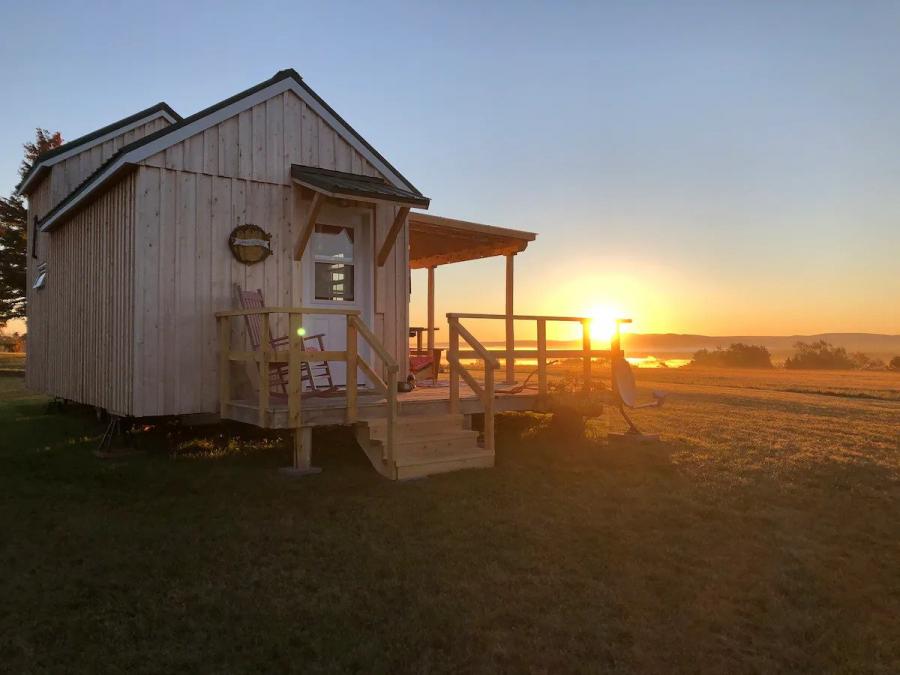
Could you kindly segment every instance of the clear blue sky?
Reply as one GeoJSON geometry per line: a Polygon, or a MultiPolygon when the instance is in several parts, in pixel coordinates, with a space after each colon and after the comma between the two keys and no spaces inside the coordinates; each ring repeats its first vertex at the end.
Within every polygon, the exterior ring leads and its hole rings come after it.
{"type": "MultiPolygon", "coordinates": [[[[432,212],[539,232],[539,240],[517,260],[519,308],[525,311],[580,312],[602,306],[634,315],[637,330],[745,334],[833,331],[900,331],[900,3],[844,2],[407,3],[291,3],[69,3],[3,2],[0,49],[7,99],[0,110],[0,190],[15,185],[22,144],[38,125],[74,137],[164,99],[185,116],[292,66],[432,200],[432,212]]],[[[502,306],[502,266],[496,260],[438,269],[438,311],[495,310],[502,306]]],[[[414,275],[413,319],[423,317],[422,275],[414,275]]]]}

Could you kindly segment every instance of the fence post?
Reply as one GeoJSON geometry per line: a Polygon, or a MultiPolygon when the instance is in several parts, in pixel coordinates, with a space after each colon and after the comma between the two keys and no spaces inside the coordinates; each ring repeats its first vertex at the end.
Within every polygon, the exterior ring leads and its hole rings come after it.
{"type": "Polygon", "coordinates": [[[591,319],[582,319],[583,340],[583,367],[584,391],[589,393],[591,390],[591,339],[590,333],[591,319]]]}
{"type": "Polygon", "coordinates": [[[484,398],[483,402],[484,414],[484,445],[485,449],[493,452],[495,448],[494,419],[494,397],[495,393],[494,382],[495,378],[493,365],[485,361],[484,366],[484,398]]]}
{"type": "Polygon", "coordinates": [[[459,367],[458,363],[459,353],[459,346],[458,319],[455,317],[448,316],[449,342],[448,358],[450,370],[449,386],[450,390],[449,412],[456,415],[459,411],[459,367]]]}
{"type": "Polygon", "coordinates": [[[385,448],[387,455],[388,464],[391,470],[395,470],[395,453],[396,431],[397,405],[397,382],[396,378],[397,368],[385,366],[386,374],[388,412],[386,441],[387,447],[385,448]]]}
{"type": "Polygon", "coordinates": [[[542,396],[547,393],[547,319],[537,319],[537,344],[538,388],[538,394],[542,396]]]}
{"type": "Polygon", "coordinates": [[[229,357],[230,351],[230,317],[218,317],[219,349],[219,396],[220,418],[225,418],[230,397],[230,361],[229,357]]]}
{"type": "Polygon", "coordinates": [[[346,320],[346,385],[347,401],[346,420],[348,424],[354,423],[357,418],[357,370],[358,338],[356,326],[352,321],[351,317],[348,313],[346,320]]]}

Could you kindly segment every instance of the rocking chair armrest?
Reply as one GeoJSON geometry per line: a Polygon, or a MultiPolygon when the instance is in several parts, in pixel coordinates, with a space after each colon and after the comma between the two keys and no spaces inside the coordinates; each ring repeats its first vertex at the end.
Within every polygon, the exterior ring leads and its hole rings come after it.
{"type": "Polygon", "coordinates": [[[275,337],[270,339],[270,343],[273,345],[277,345],[286,344],[290,341],[288,336],[281,336],[275,337]]]}

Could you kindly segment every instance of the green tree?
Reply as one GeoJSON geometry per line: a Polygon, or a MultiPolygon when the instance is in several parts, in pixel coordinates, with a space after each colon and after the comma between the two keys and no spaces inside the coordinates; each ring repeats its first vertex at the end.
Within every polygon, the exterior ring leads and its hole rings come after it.
{"type": "Polygon", "coordinates": [[[21,199],[13,196],[9,198],[0,198],[0,327],[13,318],[25,316],[26,256],[26,212],[21,199]]]}
{"type": "MultiPolygon", "coordinates": [[[[11,195],[8,199],[0,197],[0,326],[4,325],[9,319],[25,317],[27,235],[27,213],[22,199],[11,195]]],[[[59,132],[51,133],[45,129],[37,128],[35,136],[35,140],[24,144],[25,155],[19,170],[20,178],[25,176],[39,155],[61,145],[63,141],[59,132]]]]}
{"type": "Polygon", "coordinates": [[[712,351],[705,349],[698,350],[693,356],[692,365],[716,367],[763,368],[772,368],[770,352],[764,346],[750,345],[739,343],[732,343],[727,349],[719,348],[712,351]]]}
{"type": "Polygon", "coordinates": [[[848,354],[845,348],[833,346],[823,340],[811,343],[798,342],[795,344],[796,354],[785,361],[785,367],[789,369],[851,369],[858,366],[848,354]]]}
{"type": "Polygon", "coordinates": [[[20,177],[24,178],[38,157],[42,154],[48,151],[56,148],[63,144],[63,140],[59,130],[51,134],[48,130],[40,128],[35,128],[35,142],[27,142],[23,144],[25,155],[19,169],[20,177]]]}

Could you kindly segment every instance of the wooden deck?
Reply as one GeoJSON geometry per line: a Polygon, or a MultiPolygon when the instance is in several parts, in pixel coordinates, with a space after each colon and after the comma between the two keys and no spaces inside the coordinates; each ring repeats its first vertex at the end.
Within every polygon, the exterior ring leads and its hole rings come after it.
{"type": "MultiPolygon", "coordinates": [[[[435,386],[421,386],[410,392],[397,394],[399,416],[446,414],[450,412],[450,389],[446,380],[442,380],[435,386]]],[[[313,426],[347,424],[347,400],[345,394],[335,396],[303,397],[303,425],[313,426]]],[[[494,412],[538,410],[538,392],[532,388],[518,393],[495,392],[494,412]]],[[[357,397],[357,419],[361,421],[386,418],[388,402],[384,395],[359,390],[357,397]]],[[[224,418],[258,425],[259,409],[257,400],[233,400],[228,403],[224,418]]],[[[268,428],[290,428],[288,402],[271,400],[268,409],[268,428]]],[[[467,414],[484,413],[484,407],[479,396],[474,393],[468,385],[461,383],[459,413],[467,414]]]]}
{"type": "Polygon", "coordinates": [[[311,471],[311,427],[326,425],[354,425],[358,438],[376,470],[389,478],[414,477],[459,468],[477,468],[492,465],[495,442],[495,416],[496,412],[538,410],[549,394],[547,367],[549,358],[577,358],[581,363],[583,392],[591,392],[592,360],[618,352],[618,342],[609,350],[594,350],[590,344],[589,318],[468,314],[448,314],[449,346],[447,353],[448,378],[401,394],[397,390],[401,369],[397,359],[361,319],[358,310],[338,308],[262,307],[216,312],[219,332],[219,389],[220,417],[267,428],[292,429],[294,437],[293,471],[301,474],[311,471]],[[509,343],[503,353],[490,352],[460,321],[467,318],[535,321],[538,335],[536,350],[519,350],[509,343]],[[345,350],[317,351],[305,349],[302,340],[302,316],[325,313],[345,316],[345,350]],[[345,362],[346,390],[331,396],[311,396],[303,391],[302,366],[321,361],[345,362]],[[498,385],[496,373],[504,356],[507,360],[507,381],[513,380],[515,358],[537,358],[535,389],[518,390],[498,385]],[[582,349],[548,350],[546,324],[550,322],[576,322],[582,325],[582,349]],[[252,316],[260,317],[259,349],[245,352],[242,345],[231,346],[231,321],[252,316]],[[232,390],[231,365],[239,362],[256,374],[257,395],[246,399],[232,390]],[[287,344],[270,340],[270,315],[287,315],[287,344]],[[472,440],[469,416],[483,413],[484,424],[478,445],[472,440]],[[369,345],[366,359],[359,349],[360,342],[369,345]]]}

